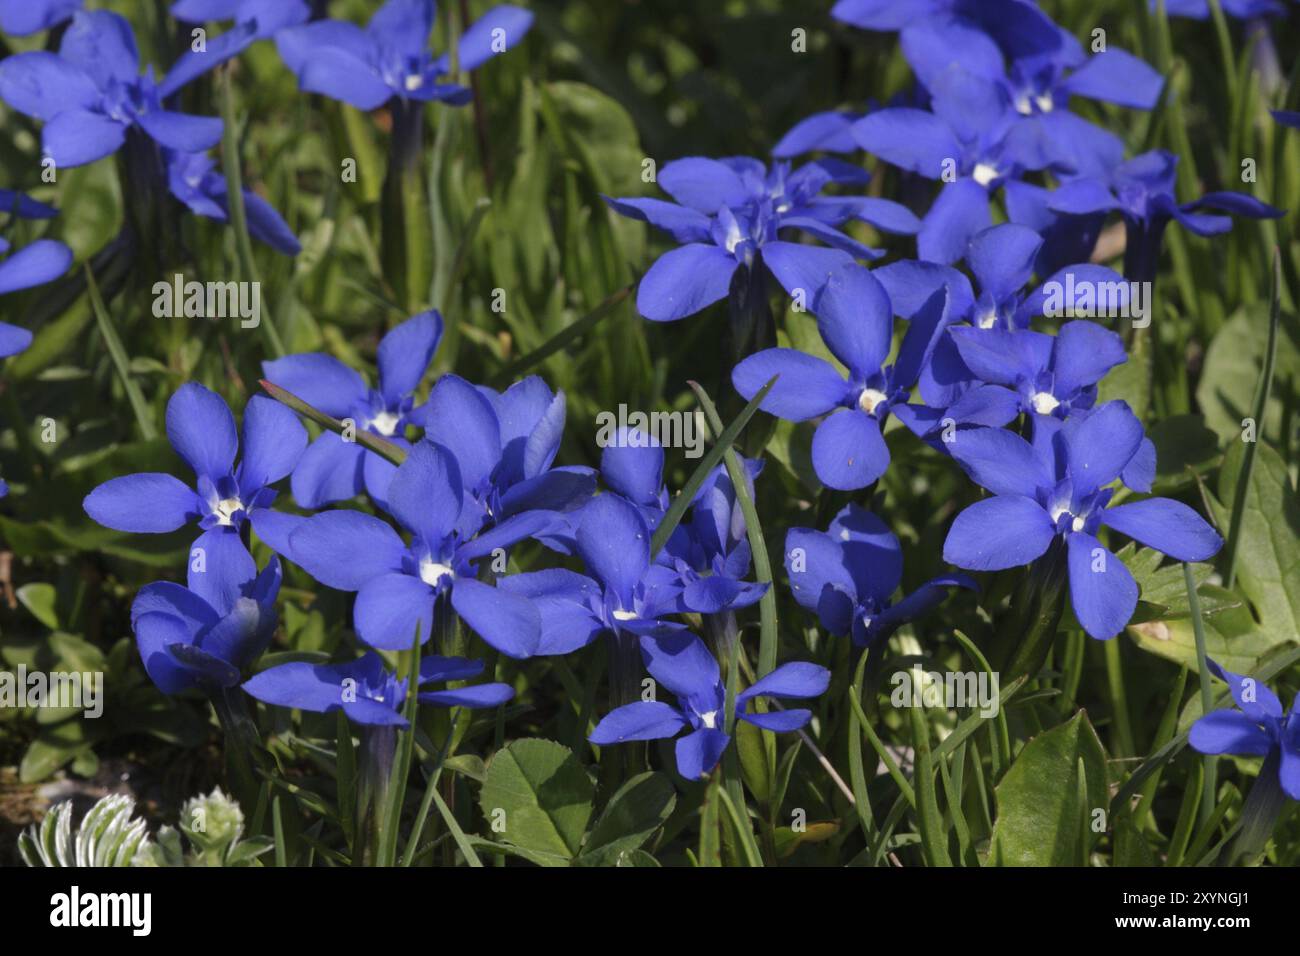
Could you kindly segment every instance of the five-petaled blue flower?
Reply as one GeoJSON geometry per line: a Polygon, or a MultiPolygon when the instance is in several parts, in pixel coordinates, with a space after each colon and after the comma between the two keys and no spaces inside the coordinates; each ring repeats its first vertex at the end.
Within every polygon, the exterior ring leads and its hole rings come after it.
{"type": "Polygon", "coordinates": [[[262,396],[255,396],[246,404],[242,433],[243,458],[235,468],[240,443],[232,413],[221,396],[192,381],[181,386],[168,402],[165,427],[171,445],[197,476],[194,489],[167,473],[139,473],[111,479],[94,489],[83,501],[86,513],[101,525],[129,533],[161,533],[173,531],[194,520],[204,532],[194,543],[197,559],[211,564],[225,562],[228,551],[247,553],[238,533],[247,521],[257,530],[263,517],[276,515],[268,509],[277,494],[269,486],[288,475],[306,448],[307,433],[295,414],[282,404],[262,396]]]}
{"type": "Polygon", "coordinates": [[[813,297],[831,271],[856,259],[874,259],[882,255],[835,228],[855,218],[888,232],[914,234],[920,224],[908,209],[892,201],[869,197],[818,195],[831,183],[862,185],[868,177],[864,170],[835,159],[822,159],[792,172],[788,163],[779,162],[769,171],[761,161],[743,156],[719,160],[691,157],[667,163],[658,174],[658,184],[681,205],[651,198],[606,199],[613,210],[661,228],[683,245],[664,254],[647,270],[638,287],[637,308],[643,316],[656,322],[682,319],[727,296],[737,269],[753,269],[760,260],[792,296],[801,290],[806,302],[813,297]],[[830,248],[800,244],[778,238],[781,229],[796,229],[824,242],[830,248]]]}
{"type": "Polygon", "coordinates": [[[945,315],[945,292],[936,292],[912,320],[894,364],[885,366],[892,342],[894,309],[883,286],[868,269],[852,263],[832,273],[813,306],[822,340],[848,371],[847,378],[826,360],[787,348],[766,349],[741,361],[732,372],[733,385],[749,400],[775,375],[779,377],[760,405],[762,409],[781,418],[795,422],[830,413],[817,427],[812,444],[812,460],[818,478],[830,488],[850,490],[866,487],[884,474],[891,457],[881,432],[892,407],[906,402],[910,389],[929,360],[945,315]]]}
{"type": "Polygon", "coordinates": [[[923,615],[944,600],[948,588],[957,587],[979,590],[974,581],[964,574],[942,575],[931,580],[893,604],[891,600],[902,579],[902,551],[899,541],[879,517],[851,503],[835,516],[826,532],[805,528],[790,528],[785,541],[785,564],[795,599],[804,608],[817,614],[824,629],[837,636],[850,635],[855,644],[865,647],[889,636],[896,628],[923,615]]]}
{"type": "Polygon", "coordinates": [[[142,76],[135,39],[130,24],[120,15],[103,10],[76,14],[61,43],[58,55],[44,51],[22,52],[0,61],[0,97],[17,111],[46,122],[42,132],[43,151],[59,168],[83,165],[112,154],[122,147],[130,131],[139,130],[164,147],[186,152],[200,152],[215,146],[222,136],[222,121],[218,118],[194,116],[165,109],[161,103],[162,93],[150,67],[142,76]]]}
{"type": "Polygon", "coordinates": [[[1093,638],[1108,639],[1119,633],[1133,616],[1139,588],[1127,569],[1095,536],[1102,524],[1180,561],[1203,561],[1214,555],[1223,543],[1219,535],[1189,506],[1171,499],[1153,498],[1107,508],[1114,490],[1107,487],[1139,452],[1144,437],[1141,424],[1124,401],[1111,401],[1087,415],[1063,422],[1050,416],[1036,417],[1032,444],[1008,430],[985,428],[962,432],[950,452],[976,482],[993,494],[967,507],[954,519],[944,546],[944,560],[966,570],[1000,570],[1027,564],[1043,555],[1059,535],[1065,542],[1071,601],[1078,622],[1093,638]]]}
{"type": "MultiPolygon", "coordinates": [[[[319,93],[367,111],[378,108],[394,97],[417,102],[443,101],[461,105],[471,97],[467,87],[438,81],[452,71],[449,55],[433,56],[428,46],[435,13],[434,0],[387,0],[364,29],[346,21],[324,20],[282,30],[274,37],[282,59],[296,76],[303,91],[319,93]]],[[[464,32],[457,47],[459,70],[472,70],[519,43],[531,27],[534,14],[521,8],[504,5],[490,9],[464,32]]]]}
{"type": "Polygon", "coordinates": [[[1228,685],[1239,710],[1216,710],[1199,718],[1191,728],[1188,742],[1200,753],[1276,757],[1276,769],[1282,790],[1293,800],[1300,800],[1300,693],[1296,698],[1289,713],[1285,713],[1276,694],[1260,682],[1225,670],[1213,660],[1207,660],[1208,668],[1228,685]]]}
{"type": "MultiPolygon", "coordinates": [[[[382,658],[372,651],[351,662],[333,665],[315,665],[304,662],[291,662],[266,669],[245,682],[243,688],[251,696],[265,703],[319,713],[342,711],[352,721],[360,725],[406,727],[407,722],[401,711],[407,695],[408,681],[397,677],[386,669],[382,658]]],[[[439,706],[490,707],[510,701],[514,690],[504,683],[486,683],[462,688],[426,691],[422,689],[426,684],[468,679],[479,675],[484,669],[484,661],[455,657],[428,656],[421,659],[417,692],[419,701],[439,706]]]]}
{"type": "Polygon", "coordinates": [[[171,582],[155,582],[140,589],[132,605],[131,620],[141,658],[151,680],[165,694],[175,694],[194,687],[213,689],[234,687],[242,680],[241,672],[247,669],[269,645],[278,621],[274,606],[281,582],[280,560],[274,557],[260,575],[246,550],[231,547],[207,556],[203,562],[191,562],[188,573],[188,588],[171,582]]]}
{"type": "MultiPolygon", "coordinates": [[[[441,340],[444,323],[439,312],[429,311],[410,318],[386,333],[378,347],[379,387],[369,389],[361,375],[334,357],[319,353],[298,354],[262,363],[265,378],[326,414],[353,424],[404,448],[410,448],[404,436],[415,403],[413,393],[423,377],[441,340]]],[[[383,502],[396,468],[391,462],[334,432],[324,432],[311,444],[294,471],[290,486],[297,505],[309,509],[356,496],[364,488],[376,502],[383,502]]]]}
{"type": "MultiPolygon", "coordinates": [[[[731,739],[725,731],[725,691],[716,660],[700,639],[686,631],[641,641],[643,657],[650,676],[677,697],[677,706],[660,701],[638,701],[615,709],[601,720],[587,739],[598,745],[674,737],[683,730],[690,732],[676,741],[675,754],[678,772],[687,779],[700,779],[716,766],[731,739]]],[[[735,696],[735,717],[769,731],[788,732],[802,728],[812,717],[807,709],[776,710],[765,713],[748,711],[747,702],[760,698],[813,698],[825,692],[831,676],[825,668],[810,663],[796,662],[783,664],[735,696]]]]}
{"type": "Polygon", "coordinates": [[[480,534],[486,516],[467,506],[458,461],[449,450],[424,439],[414,445],[392,479],[385,508],[412,537],[409,546],[385,520],[354,510],[328,510],[301,521],[288,536],[288,556],[320,582],[340,590],[357,592],[353,621],[359,638],[375,648],[397,650],[410,648],[418,628],[421,644],[431,638],[436,614],[447,613],[444,598],[448,597],[455,612],[490,644],[510,657],[523,658],[536,653],[540,636],[539,615],[528,600],[476,580],[476,561],[547,529],[551,519],[546,511],[532,511],[517,515],[480,534]]]}

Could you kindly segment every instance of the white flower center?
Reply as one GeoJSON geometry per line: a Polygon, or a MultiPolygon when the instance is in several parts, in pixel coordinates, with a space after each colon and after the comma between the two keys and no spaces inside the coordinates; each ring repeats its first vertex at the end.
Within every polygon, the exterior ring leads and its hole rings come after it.
{"type": "Polygon", "coordinates": [[[419,564],[419,575],[422,581],[432,587],[437,587],[444,578],[454,578],[454,572],[450,566],[425,559],[419,564]]]}
{"type": "Polygon", "coordinates": [[[392,436],[395,432],[400,421],[400,416],[390,411],[382,411],[371,419],[369,424],[372,429],[381,435],[386,436],[392,436]]]}
{"type": "Polygon", "coordinates": [[[1050,414],[1061,404],[1050,392],[1039,391],[1032,395],[1030,401],[1036,413],[1046,415],[1050,414]]]}
{"type": "Polygon", "coordinates": [[[1050,112],[1054,109],[1054,102],[1050,93],[1044,93],[1039,95],[1035,98],[1035,102],[1041,112],[1045,113],[1050,112]]]}
{"type": "Polygon", "coordinates": [[[243,510],[244,507],[241,500],[237,496],[219,501],[215,507],[214,512],[220,525],[229,526],[233,524],[233,517],[236,512],[243,510]]]}
{"type": "Polygon", "coordinates": [[[716,727],[716,710],[699,715],[704,726],[709,729],[712,729],[716,727]]]}
{"type": "Polygon", "coordinates": [[[864,389],[858,400],[859,407],[865,412],[869,414],[874,414],[875,408],[887,399],[886,394],[876,389],[869,388],[864,389]]]}
{"type": "Polygon", "coordinates": [[[996,325],[998,316],[995,308],[991,308],[977,316],[977,326],[982,329],[991,329],[996,325]]]}
{"type": "Polygon", "coordinates": [[[636,620],[638,616],[635,611],[620,609],[614,611],[613,614],[614,619],[620,621],[636,620]]]}
{"type": "Polygon", "coordinates": [[[1085,517],[1080,516],[1074,516],[1071,526],[1074,532],[1079,532],[1083,531],[1086,523],[1085,517]]]}
{"type": "Polygon", "coordinates": [[[986,163],[978,163],[972,174],[973,178],[979,185],[987,187],[991,182],[999,176],[998,170],[993,166],[986,163]]]}
{"type": "Polygon", "coordinates": [[[421,75],[409,75],[405,80],[404,85],[407,91],[412,91],[419,89],[423,86],[424,80],[421,75]]]}

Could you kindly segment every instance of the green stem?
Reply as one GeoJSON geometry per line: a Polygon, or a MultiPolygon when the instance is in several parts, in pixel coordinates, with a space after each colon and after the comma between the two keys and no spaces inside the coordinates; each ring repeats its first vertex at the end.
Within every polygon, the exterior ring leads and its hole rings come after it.
{"type": "MultiPolygon", "coordinates": [[[[1198,595],[1190,565],[1184,562],[1183,567],[1185,585],[1194,632],[1202,709],[1202,714],[1207,715],[1214,709],[1210,673],[1208,669],[1205,632],[1198,595]]],[[[1217,788],[1217,767],[1215,755],[1205,753],[1203,757],[1204,768],[1202,800],[1199,819],[1203,826],[1213,813],[1217,788]]]]}

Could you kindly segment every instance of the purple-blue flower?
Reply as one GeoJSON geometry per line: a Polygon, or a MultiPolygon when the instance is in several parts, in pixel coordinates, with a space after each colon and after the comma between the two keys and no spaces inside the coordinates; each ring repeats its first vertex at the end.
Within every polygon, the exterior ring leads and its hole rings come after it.
{"type": "Polygon", "coordinates": [[[825,532],[807,528],[789,528],[785,543],[785,563],[793,595],[800,606],[817,614],[822,626],[832,635],[850,635],[857,646],[868,646],[888,636],[901,625],[918,618],[942,602],[951,587],[979,590],[973,580],[964,574],[951,574],[934,578],[893,604],[892,598],[902,579],[902,551],[899,541],[879,517],[851,503],[838,513],[825,532]]]}
{"type": "Polygon", "coordinates": [[[883,286],[868,269],[851,263],[832,274],[813,305],[822,338],[834,356],[849,370],[847,378],[826,360],[788,348],[767,349],[741,361],[732,372],[733,385],[749,400],[775,375],[780,376],[760,405],[763,410],[795,423],[826,414],[813,437],[812,458],[817,477],[830,488],[852,490],[865,487],[882,476],[891,459],[881,431],[891,409],[907,401],[909,391],[928,361],[946,314],[944,292],[936,292],[913,318],[894,364],[885,365],[892,344],[894,308],[883,286]]]}
{"type": "MultiPolygon", "coordinates": [[[[675,706],[662,701],[638,701],[616,708],[601,720],[587,739],[598,745],[667,738],[689,731],[675,743],[677,772],[689,780],[702,778],[716,766],[731,739],[726,732],[725,691],[717,662],[700,639],[689,633],[681,632],[641,641],[642,654],[649,674],[678,699],[675,706]]],[[[807,709],[775,710],[765,713],[749,711],[748,702],[760,698],[813,698],[825,692],[831,676],[825,668],[810,663],[792,662],[780,666],[735,696],[735,717],[766,730],[786,733],[802,728],[812,717],[807,709]]]]}
{"type": "Polygon", "coordinates": [[[1216,710],[1201,717],[1193,724],[1189,736],[1190,745],[1200,753],[1277,757],[1277,771],[1282,790],[1293,800],[1300,800],[1300,693],[1287,714],[1276,694],[1261,682],[1227,671],[1214,661],[1207,658],[1207,667],[1228,685],[1239,710],[1216,710]]]}
{"type": "Polygon", "coordinates": [[[1065,183],[1052,194],[1048,207],[1059,215],[1084,216],[1118,212],[1126,224],[1125,274],[1130,280],[1149,281],[1155,278],[1164,230],[1172,219],[1201,237],[1221,234],[1232,229],[1231,215],[1257,219],[1278,218],[1286,213],[1245,193],[1229,191],[1211,192],[1194,201],[1179,204],[1175,197],[1177,156],[1164,150],[1155,150],[1136,157],[1116,167],[1108,177],[1082,177],[1065,183]],[[1203,208],[1230,215],[1206,214],[1203,208]]]}
{"type": "MultiPolygon", "coordinates": [[[[439,312],[431,311],[411,317],[388,332],[378,346],[379,387],[370,389],[360,374],[334,357],[319,353],[296,354],[263,363],[263,377],[328,415],[354,423],[357,429],[368,431],[404,448],[410,447],[404,436],[407,424],[413,424],[414,392],[424,375],[442,338],[443,320],[439,312]]],[[[396,468],[390,461],[333,432],[324,432],[311,444],[294,470],[290,486],[297,505],[310,509],[356,496],[364,488],[376,502],[383,502],[396,468]]]]}
{"type": "Polygon", "coordinates": [[[185,152],[200,152],[215,146],[223,132],[220,118],[194,116],[165,109],[161,104],[162,94],[151,67],[141,75],[135,39],[129,22],[120,15],[106,11],[78,12],[63,38],[58,54],[43,51],[23,52],[0,61],[0,98],[19,112],[45,122],[42,139],[44,153],[60,168],[86,164],[114,153],[125,143],[129,131],[138,130],[164,147],[185,152]]]}
{"type": "Polygon", "coordinates": [[[1072,607],[1081,625],[1093,638],[1108,639],[1119,633],[1132,617],[1138,598],[1138,586],[1126,568],[1095,536],[1102,524],[1180,561],[1204,561],[1218,552],[1223,540],[1194,510],[1179,501],[1156,497],[1108,508],[1113,491],[1109,486],[1139,453],[1144,437],[1141,424],[1124,401],[1111,401],[1086,415],[1063,422],[1047,415],[1035,418],[1032,444],[1009,430],[984,428],[963,432],[949,450],[973,480],[993,494],[963,510],[952,523],[944,547],[944,560],[966,570],[1000,570],[1027,564],[1042,556],[1059,536],[1064,539],[1072,607]]]}
{"type": "Polygon", "coordinates": [[[49,29],[71,18],[82,6],[83,0],[0,0],[0,32],[16,36],[26,36],[49,29]]]}
{"type": "Polygon", "coordinates": [[[234,26],[220,35],[205,39],[201,49],[195,49],[193,44],[175,63],[160,87],[163,96],[168,97],[204,73],[237,56],[257,41],[274,36],[279,30],[305,23],[312,13],[305,0],[178,0],[171,6],[171,13],[179,21],[196,24],[212,21],[235,20],[234,26]]]}
{"type": "MultiPolygon", "coordinates": [[[[172,194],[194,213],[221,222],[226,222],[230,219],[226,178],[215,170],[215,160],[203,153],[185,153],[166,150],[165,155],[169,188],[172,194]]],[[[300,243],[278,212],[267,201],[245,187],[242,191],[248,232],[254,238],[286,255],[295,256],[301,251],[300,243]]]]}
{"type": "MultiPolygon", "coordinates": [[[[459,84],[439,82],[452,69],[448,54],[435,57],[428,47],[436,9],[433,0],[387,0],[364,29],[346,21],[324,20],[282,30],[274,37],[280,54],[304,91],[319,93],[367,111],[378,108],[394,97],[417,102],[440,101],[461,105],[470,99],[470,91],[459,84]]],[[[518,44],[532,27],[532,12],[504,4],[490,9],[462,34],[457,48],[459,70],[471,70],[518,44]]]]}
{"type": "Polygon", "coordinates": [[[197,687],[210,689],[234,687],[242,679],[241,675],[268,647],[278,621],[274,606],[281,582],[281,566],[275,556],[259,575],[250,554],[240,546],[224,546],[189,565],[187,587],[170,582],[155,582],[140,589],[132,605],[131,620],[141,658],[151,680],[166,695],[197,687]]]}
{"type": "Polygon", "coordinates": [[[541,627],[536,610],[527,599],[477,580],[477,562],[549,527],[549,513],[536,510],[512,517],[483,532],[485,515],[467,506],[458,460],[450,451],[425,439],[415,444],[392,478],[384,507],[411,536],[409,545],[386,521],[355,510],[330,510],[300,521],[288,536],[287,555],[321,583],[340,590],[358,592],[352,615],[358,637],[375,648],[395,650],[410,648],[418,627],[422,644],[434,632],[435,614],[447,613],[446,603],[487,642],[509,657],[524,658],[537,652],[541,627]]]}
{"type": "Polygon", "coordinates": [[[670,162],[659,171],[657,182],[677,203],[651,198],[606,199],[607,203],[620,214],[645,221],[669,233],[681,246],[664,254],[647,270],[638,287],[638,312],[655,322],[682,319],[727,296],[737,268],[754,269],[760,261],[790,294],[811,299],[832,270],[858,259],[874,259],[883,254],[842,233],[838,227],[854,219],[870,223],[883,231],[913,235],[920,224],[906,208],[889,200],[868,197],[819,195],[830,184],[862,184],[869,178],[861,168],[833,159],[818,160],[792,171],[789,163],[778,162],[769,170],[758,160],[742,156],[718,160],[692,157],[670,162]],[[814,247],[778,238],[781,230],[795,229],[827,244],[814,247]]]}
{"type": "Polygon", "coordinates": [[[164,534],[196,521],[204,533],[195,541],[192,553],[204,554],[210,563],[231,548],[247,553],[238,535],[247,521],[258,530],[263,518],[275,515],[268,509],[277,494],[270,486],[290,473],[306,447],[307,433],[292,410],[269,398],[255,395],[246,405],[242,430],[242,461],[234,465],[241,446],[232,413],[221,396],[194,382],[183,384],[167,403],[166,430],[171,445],[196,474],[196,485],[192,488],[168,473],[139,473],[111,479],[95,488],[83,501],[86,513],[100,524],[123,532],[164,534]]]}
{"type": "MultiPolygon", "coordinates": [[[[407,722],[402,713],[408,690],[408,681],[397,677],[386,669],[380,656],[372,651],[353,661],[334,665],[316,665],[303,662],[291,662],[266,669],[245,682],[242,687],[250,696],[269,704],[320,713],[342,711],[353,722],[361,725],[407,727],[407,722]]],[[[455,657],[430,656],[421,658],[417,691],[420,702],[441,706],[490,707],[505,703],[514,696],[512,687],[502,683],[487,683],[451,690],[423,690],[425,685],[453,680],[465,680],[479,675],[484,669],[484,661],[455,657]]]]}

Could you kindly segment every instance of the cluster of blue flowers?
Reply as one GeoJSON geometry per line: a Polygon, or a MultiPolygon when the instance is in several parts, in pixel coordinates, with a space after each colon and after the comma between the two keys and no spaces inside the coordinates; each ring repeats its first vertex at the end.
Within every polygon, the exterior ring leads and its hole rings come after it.
{"type": "MultiPolygon", "coordinates": [[[[1102,526],[1182,561],[1206,561],[1222,539],[1189,505],[1157,496],[1111,505],[1117,493],[1147,495],[1155,478],[1155,449],[1125,401],[1098,402],[1100,381],[1127,358],[1123,337],[1097,322],[1096,289],[1114,289],[1123,309],[1132,285],[1154,279],[1164,230],[1172,220],[1202,236],[1231,229],[1231,216],[1266,218],[1284,214],[1246,194],[1217,191],[1180,203],[1175,195],[1176,156],[1159,150],[1126,159],[1122,140],[1070,110],[1075,98],[1152,110],[1165,80],[1138,58],[1115,48],[1088,51],[1028,0],[839,0],[833,16],[862,29],[895,32],[918,83],[911,97],[864,114],[818,113],[795,126],[773,150],[774,159],[689,157],[665,164],[656,181],[671,198],[607,198],[611,210],[662,229],[678,244],[655,261],[639,283],[637,309],[652,322],[678,321],[728,297],[765,300],[768,274],[792,297],[794,322],[810,313],[831,360],[782,346],[738,357],[730,379],[748,400],[776,377],[760,408],[788,422],[817,421],[810,448],[818,481],[837,492],[869,490],[890,468],[889,419],[951,461],[988,494],[959,513],[948,530],[943,560],[967,572],[1001,571],[1060,556],[1076,620],[1092,638],[1112,639],[1131,621],[1139,595],[1133,576],[1099,537],[1102,526]],[[921,216],[898,202],[860,194],[869,173],[848,159],[822,155],[794,167],[795,156],[861,151],[941,186],[921,216]],[[1109,217],[1124,223],[1124,274],[1087,261],[1109,217]],[[864,228],[916,242],[916,257],[867,268],[887,253],[851,235],[864,228]]],[[[224,400],[196,382],[183,385],[167,404],[167,437],[195,480],[153,472],[110,479],[85,498],[85,511],[101,525],[129,533],[166,533],[197,523],[184,585],[159,581],[140,590],[130,614],[144,667],[162,692],[242,690],[269,704],[317,712],[341,711],[361,726],[401,726],[409,693],[432,706],[494,707],[514,697],[504,682],[426,690],[482,676],[485,660],[424,654],[413,692],[388,666],[393,654],[447,635],[459,621],[499,654],[516,659],[572,653],[604,636],[621,667],[640,666],[677,701],[616,699],[589,739],[596,745],[676,737],[676,767],[685,778],[704,777],[721,759],[734,719],[774,731],[798,731],[812,718],[808,709],[750,709],[756,699],[810,699],[827,690],[828,670],[792,661],[761,675],[728,706],[719,664],[737,613],[762,599],[736,488],[720,465],[696,491],[688,514],[656,553],[652,537],[669,509],[662,450],[645,436],[624,433],[604,451],[599,470],[555,464],[565,426],[565,397],[531,376],[500,392],[447,373],[419,400],[444,329],[432,310],[398,324],[378,343],[376,384],[328,354],[298,354],[263,363],[264,379],[346,425],[312,439],[290,407],[260,395],[247,401],[240,429],[224,400]],[[256,671],[276,631],[283,560],[328,587],[354,594],[353,624],[363,655],[339,664],[288,663],[256,671]],[[533,541],[555,566],[512,572],[511,553],[533,541]],[[286,480],[297,511],[278,509],[276,485],[286,480]],[[277,556],[258,569],[252,535],[277,556]],[[358,431],[390,446],[391,457],[355,440],[358,431]]],[[[179,0],[171,11],[184,22],[233,21],[233,26],[179,59],[164,79],[142,68],[128,21],[77,2],[0,2],[0,27],[18,34],[59,27],[58,52],[25,52],[0,61],[0,100],[42,123],[43,153],[59,167],[89,163],[135,145],[155,152],[171,195],[197,214],[224,222],[229,213],[226,181],[206,153],[222,138],[222,121],[173,110],[177,90],[267,38],[303,89],[360,108],[469,100],[469,90],[444,79],[512,48],[531,28],[531,13],[497,6],[462,34],[453,56],[430,51],[432,0],[387,0],[365,27],[318,17],[300,0],[179,0]]],[[[825,528],[788,528],[783,559],[794,599],[829,632],[869,648],[976,580],[954,570],[901,597],[901,543],[879,516],[848,503],[825,528]]],[[[1300,793],[1298,723],[1268,701],[1201,721],[1192,743],[1211,752],[1281,752],[1281,778],[1292,797],[1300,793]]],[[[53,279],[69,268],[71,252],[41,239],[0,262],[0,294],[53,279]]],[[[245,190],[250,233],[286,255],[300,251],[292,230],[267,202],[245,190]]],[[[55,211],[18,193],[0,191],[0,213],[44,219],[55,211]]],[[[0,323],[0,358],[26,347],[31,334],[0,323]]],[[[745,480],[753,485],[763,464],[744,459],[745,480]]]]}

